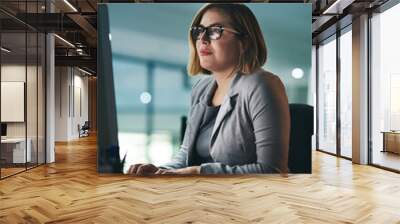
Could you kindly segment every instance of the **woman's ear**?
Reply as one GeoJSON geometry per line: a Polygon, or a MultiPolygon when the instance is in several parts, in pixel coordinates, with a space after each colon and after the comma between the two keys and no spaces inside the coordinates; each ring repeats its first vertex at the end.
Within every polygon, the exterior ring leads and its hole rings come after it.
{"type": "Polygon", "coordinates": [[[249,45],[248,41],[244,40],[240,40],[240,47],[241,53],[245,53],[248,49],[249,45]]]}

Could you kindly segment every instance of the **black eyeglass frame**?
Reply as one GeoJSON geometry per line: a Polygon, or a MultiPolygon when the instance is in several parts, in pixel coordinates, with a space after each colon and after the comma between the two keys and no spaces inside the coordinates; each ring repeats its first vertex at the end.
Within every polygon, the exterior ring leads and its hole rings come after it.
{"type": "Polygon", "coordinates": [[[201,25],[197,26],[192,26],[190,30],[190,33],[193,40],[200,40],[202,35],[205,32],[207,39],[212,40],[217,40],[221,38],[225,30],[227,31],[238,35],[240,36],[244,35],[240,32],[239,32],[232,28],[226,27],[222,25],[213,25],[206,27],[205,27],[201,25]],[[213,28],[217,28],[220,30],[218,34],[218,37],[214,38],[210,37],[212,36],[211,29],[213,28]],[[197,34],[197,38],[196,35],[194,34],[194,30],[200,28],[204,29],[203,30],[197,34]]]}

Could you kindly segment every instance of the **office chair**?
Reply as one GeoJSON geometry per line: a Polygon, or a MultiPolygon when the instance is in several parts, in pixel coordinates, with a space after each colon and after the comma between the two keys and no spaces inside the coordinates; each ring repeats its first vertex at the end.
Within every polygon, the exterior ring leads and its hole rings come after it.
{"type": "Polygon", "coordinates": [[[78,125],[79,133],[79,138],[82,137],[86,137],[90,134],[88,132],[90,128],[89,121],[85,121],[84,125],[80,127],[80,125],[78,125]]]}
{"type": "Polygon", "coordinates": [[[305,104],[290,104],[289,106],[291,122],[290,142],[289,149],[289,153],[288,164],[290,173],[311,173],[312,155],[312,139],[314,123],[313,116],[313,107],[305,104]]]}

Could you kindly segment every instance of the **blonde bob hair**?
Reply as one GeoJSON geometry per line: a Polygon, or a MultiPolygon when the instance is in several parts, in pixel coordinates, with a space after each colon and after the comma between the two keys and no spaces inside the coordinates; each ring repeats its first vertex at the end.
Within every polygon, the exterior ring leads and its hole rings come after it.
{"type": "MultiPolygon", "coordinates": [[[[267,49],[262,32],[256,18],[250,9],[243,4],[237,3],[210,3],[203,6],[196,14],[191,24],[191,27],[200,25],[201,20],[204,14],[209,10],[215,10],[228,17],[230,22],[229,25],[243,35],[236,35],[244,48],[243,52],[241,52],[237,69],[236,70],[248,75],[265,64],[267,57],[267,49]]],[[[201,67],[198,55],[196,51],[196,40],[193,40],[189,29],[189,38],[190,54],[187,68],[189,75],[196,75],[200,73],[207,74],[211,74],[211,72],[201,67]]]]}

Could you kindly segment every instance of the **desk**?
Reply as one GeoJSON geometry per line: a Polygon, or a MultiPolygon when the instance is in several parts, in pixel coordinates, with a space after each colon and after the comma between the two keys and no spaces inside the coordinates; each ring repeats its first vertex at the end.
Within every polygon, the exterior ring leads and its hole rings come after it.
{"type": "Polygon", "coordinates": [[[6,160],[6,163],[20,163],[31,162],[31,148],[32,142],[30,138],[26,139],[28,143],[25,152],[25,138],[7,138],[5,139],[1,139],[1,144],[2,150],[1,154],[2,158],[6,160]]]}
{"type": "Polygon", "coordinates": [[[391,131],[387,132],[380,132],[383,133],[383,152],[390,152],[398,154],[400,154],[400,133],[399,131],[393,132],[395,131],[391,131]]]}

